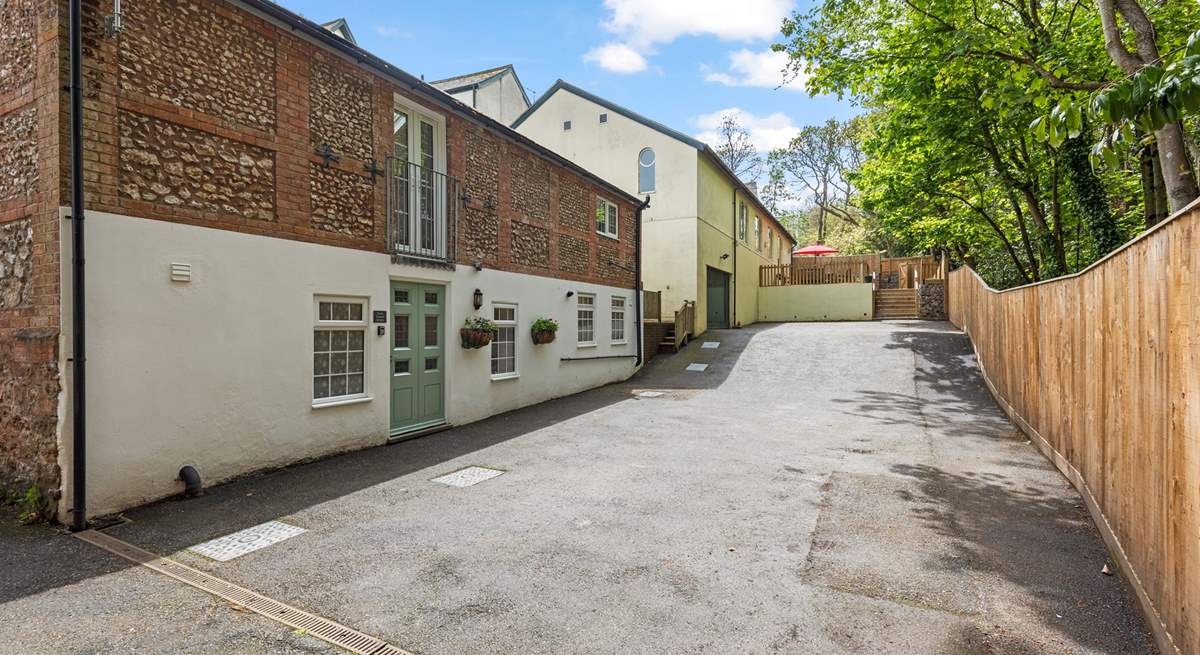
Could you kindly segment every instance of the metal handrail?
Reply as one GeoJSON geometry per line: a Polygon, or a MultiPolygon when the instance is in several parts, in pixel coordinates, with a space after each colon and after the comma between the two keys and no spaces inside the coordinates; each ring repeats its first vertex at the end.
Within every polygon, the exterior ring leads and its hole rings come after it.
{"type": "Polygon", "coordinates": [[[458,181],[442,172],[411,162],[388,157],[386,161],[388,249],[392,255],[442,263],[455,261],[457,237],[458,181]]]}

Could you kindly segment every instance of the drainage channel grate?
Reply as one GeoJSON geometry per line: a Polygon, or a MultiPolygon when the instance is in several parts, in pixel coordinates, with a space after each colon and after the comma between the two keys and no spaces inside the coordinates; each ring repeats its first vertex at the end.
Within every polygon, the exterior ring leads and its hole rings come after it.
{"type": "Polygon", "coordinates": [[[77,538],[164,575],[243,607],[278,622],[360,655],[413,655],[407,651],[327,619],[296,608],[168,559],[163,558],[109,535],[90,530],[75,534],[77,538]]]}

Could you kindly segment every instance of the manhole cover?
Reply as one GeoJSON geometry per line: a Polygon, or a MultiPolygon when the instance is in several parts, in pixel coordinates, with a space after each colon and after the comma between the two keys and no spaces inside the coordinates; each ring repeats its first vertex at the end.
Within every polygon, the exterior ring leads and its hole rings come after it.
{"type": "Polygon", "coordinates": [[[432,479],[432,481],[454,487],[468,487],[501,475],[506,471],[477,466],[470,466],[432,479]]]}
{"type": "Polygon", "coordinates": [[[720,342],[712,341],[707,341],[702,344],[701,349],[718,349],[720,345],[720,342]]]}
{"type": "Polygon", "coordinates": [[[686,370],[696,372],[703,372],[708,368],[708,364],[698,363],[692,363],[687,366],[686,370]]]}
{"type": "Polygon", "coordinates": [[[271,521],[190,547],[190,551],[220,562],[224,562],[304,533],[305,529],[277,521],[271,521]]]}

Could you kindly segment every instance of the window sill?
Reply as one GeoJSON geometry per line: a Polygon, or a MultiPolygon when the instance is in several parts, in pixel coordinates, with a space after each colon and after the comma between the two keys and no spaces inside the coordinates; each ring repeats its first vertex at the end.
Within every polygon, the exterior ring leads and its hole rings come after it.
{"type": "Polygon", "coordinates": [[[369,396],[358,396],[356,397],[342,398],[331,400],[314,401],[312,404],[312,409],[322,409],[330,407],[334,407],[352,405],[365,403],[373,401],[373,398],[369,396]]]}
{"type": "Polygon", "coordinates": [[[626,340],[622,340],[618,341],[612,341],[610,345],[615,346],[621,346],[628,345],[628,341],[626,340]]]}
{"type": "Polygon", "coordinates": [[[577,348],[583,349],[586,348],[597,348],[597,342],[584,342],[577,344],[577,348]]]}
{"type": "Polygon", "coordinates": [[[601,236],[611,239],[615,241],[619,241],[620,240],[618,236],[597,230],[596,233],[601,236]]]}
{"type": "Polygon", "coordinates": [[[491,379],[493,382],[498,381],[511,380],[520,378],[520,373],[507,373],[505,374],[491,375],[491,379]]]}

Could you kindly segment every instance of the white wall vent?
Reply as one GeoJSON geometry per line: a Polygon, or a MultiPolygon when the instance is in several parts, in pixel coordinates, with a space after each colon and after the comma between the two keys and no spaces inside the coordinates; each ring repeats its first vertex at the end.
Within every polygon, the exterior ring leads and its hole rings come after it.
{"type": "Polygon", "coordinates": [[[192,278],[192,269],[190,264],[184,263],[170,263],[170,277],[171,281],[176,282],[189,283],[192,278]]]}

